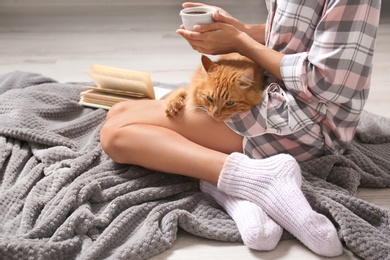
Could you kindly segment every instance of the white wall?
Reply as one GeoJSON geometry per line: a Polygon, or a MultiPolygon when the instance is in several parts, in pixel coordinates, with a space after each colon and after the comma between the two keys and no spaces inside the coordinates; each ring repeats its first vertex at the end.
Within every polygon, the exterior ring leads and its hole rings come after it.
{"type": "Polygon", "coordinates": [[[49,6],[54,5],[137,5],[141,3],[144,5],[152,5],[157,3],[162,4],[179,4],[183,2],[179,0],[144,0],[146,1],[138,0],[0,0],[0,6],[4,6],[27,5],[45,5],[49,6]]]}
{"type": "MultiPolygon", "coordinates": [[[[161,6],[162,4],[171,5],[182,5],[180,4],[187,1],[184,0],[0,0],[0,7],[3,6],[33,5],[60,6],[83,5],[156,5],[157,3],[161,6]]],[[[198,1],[215,5],[224,6],[229,5],[229,3],[234,3],[239,0],[200,0],[198,1]]],[[[263,0],[246,0],[244,4],[249,5],[252,3],[257,3],[263,0]]],[[[195,0],[195,2],[199,0],[195,0]]]]}

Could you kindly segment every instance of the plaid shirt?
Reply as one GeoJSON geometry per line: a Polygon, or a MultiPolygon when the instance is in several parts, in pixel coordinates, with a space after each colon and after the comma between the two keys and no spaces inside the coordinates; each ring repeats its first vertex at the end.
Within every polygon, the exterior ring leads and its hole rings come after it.
{"type": "Polygon", "coordinates": [[[254,158],[261,158],[283,152],[291,153],[299,162],[326,154],[341,154],[351,142],[369,92],[372,64],[381,4],[380,0],[269,0],[269,14],[266,26],[266,46],[286,54],[281,63],[282,83],[269,77],[269,84],[262,103],[249,111],[238,115],[226,122],[231,129],[244,136],[244,153],[254,158]]]}

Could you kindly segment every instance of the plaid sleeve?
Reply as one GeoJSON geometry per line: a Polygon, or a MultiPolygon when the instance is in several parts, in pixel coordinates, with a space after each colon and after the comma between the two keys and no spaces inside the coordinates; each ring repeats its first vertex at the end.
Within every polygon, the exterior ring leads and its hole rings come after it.
{"type": "Polygon", "coordinates": [[[329,2],[314,32],[313,39],[313,44],[308,52],[287,55],[282,59],[281,71],[284,83],[287,89],[291,91],[294,95],[304,97],[310,101],[313,95],[327,103],[343,103],[348,102],[360,91],[368,86],[371,70],[377,28],[379,21],[380,1],[356,0],[352,1],[344,0],[329,1],[329,2]]]}

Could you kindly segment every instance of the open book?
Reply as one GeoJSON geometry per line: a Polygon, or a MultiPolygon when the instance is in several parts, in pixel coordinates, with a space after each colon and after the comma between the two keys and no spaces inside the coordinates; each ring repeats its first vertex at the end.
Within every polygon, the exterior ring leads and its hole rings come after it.
{"type": "Polygon", "coordinates": [[[84,86],[86,90],[80,93],[80,104],[91,107],[108,109],[115,104],[121,101],[132,99],[155,99],[155,95],[153,85],[149,73],[111,67],[102,65],[95,64],[91,66],[91,72],[89,75],[96,85],[97,86],[84,86]]]}

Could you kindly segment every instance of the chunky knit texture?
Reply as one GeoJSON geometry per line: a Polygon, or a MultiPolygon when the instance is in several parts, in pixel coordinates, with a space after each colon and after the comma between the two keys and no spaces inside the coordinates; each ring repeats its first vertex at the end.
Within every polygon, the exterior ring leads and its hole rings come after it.
{"type": "MultiPolygon", "coordinates": [[[[84,108],[78,104],[82,83],[72,84],[59,83],[40,75],[21,72],[14,72],[0,76],[0,257],[7,259],[145,259],[170,248],[175,241],[179,227],[197,236],[224,241],[240,242],[241,238],[234,221],[208,196],[200,192],[197,182],[179,176],[164,174],[131,165],[120,165],[113,162],[103,153],[99,141],[99,132],[107,111],[84,108]]],[[[312,208],[328,217],[336,226],[340,238],[347,248],[364,259],[388,259],[390,250],[390,234],[389,211],[353,197],[358,186],[373,187],[390,187],[390,135],[388,131],[390,120],[374,115],[365,113],[355,141],[349,151],[343,156],[327,156],[300,164],[303,175],[302,189],[312,208]]],[[[290,237],[286,232],[284,238],[290,237]]]]}

